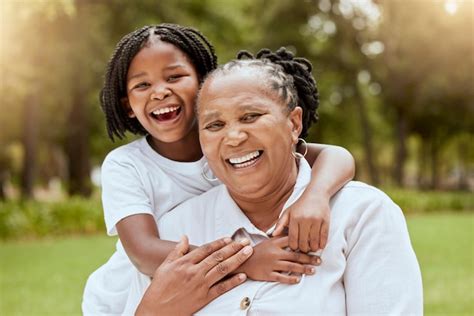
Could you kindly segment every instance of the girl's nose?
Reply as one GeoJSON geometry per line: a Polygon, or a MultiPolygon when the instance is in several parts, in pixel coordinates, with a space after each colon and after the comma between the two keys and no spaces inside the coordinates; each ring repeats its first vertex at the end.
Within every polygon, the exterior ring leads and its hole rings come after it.
{"type": "Polygon", "coordinates": [[[171,90],[167,87],[164,85],[157,85],[153,90],[150,96],[150,99],[153,100],[157,100],[161,101],[163,100],[172,94],[171,90]]]}

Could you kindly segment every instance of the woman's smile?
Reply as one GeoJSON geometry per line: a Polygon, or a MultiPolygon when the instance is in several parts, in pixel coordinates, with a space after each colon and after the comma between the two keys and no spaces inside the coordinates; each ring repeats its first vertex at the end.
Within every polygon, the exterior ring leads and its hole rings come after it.
{"type": "Polygon", "coordinates": [[[261,160],[263,152],[263,150],[256,150],[243,155],[235,155],[231,158],[226,159],[226,161],[232,168],[241,170],[243,169],[247,169],[254,166],[261,160]]]}

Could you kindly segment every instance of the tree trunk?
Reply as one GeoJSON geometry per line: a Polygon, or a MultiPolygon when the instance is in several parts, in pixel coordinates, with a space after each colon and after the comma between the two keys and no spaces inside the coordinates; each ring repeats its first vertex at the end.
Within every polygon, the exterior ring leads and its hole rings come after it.
{"type": "Polygon", "coordinates": [[[88,197],[91,193],[90,170],[91,171],[88,138],[89,131],[88,128],[88,122],[84,99],[84,95],[79,83],[74,87],[72,106],[68,121],[69,122],[66,149],[67,160],[68,164],[68,181],[69,179],[68,192],[71,195],[79,195],[88,197]]]}
{"type": "Polygon", "coordinates": [[[432,136],[431,141],[430,155],[431,159],[431,178],[430,189],[437,189],[439,186],[438,166],[439,148],[440,148],[439,144],[439,140],[436,136],[432,136]]]}
{"type": "Polygon", "coordinates": [[[396,184],[403,187],[404,181],[404,168],[407,155],[406,143],[407,131],[407,122],[402,109],[397,109],[397,123],[396,127],[397,147],[395,153],[394,161],[395,165],[394,172],[393,176],[396,184]]]}
{"type": "Polygon", "coordinates": [[[38,97],[34,92],[28,97],[26,98],[24,106],[23,121],[23,135],[22,140],[24,152],[22,165],[21,182],[21,194],[23,198],[34,198],[33,190],[37,169],[38,133],[38,97]]]}
{"type": "Polygon", "coordinates": [[[425,137],[421,137],[421,142],[418,149],[418,156],[419,154],[418,161],[418,187],[425,190],[426,186],[425,176],[426,174],[426,168],[428,164],[427,157],[429,157],[428,142],[425,137]]]}
{"type": "Polygon", "coordinates": [[[363,142],[365,153],[365,159],[369,173],[370,178],[372,184],[376,186],[379,185],[379,177],[378,170],[374,161],[373,151],[372,130],[370,124],[366,107],[364,101],[361,97],[359,91],[356,91],[355,96],[355,100],[358,111],[360,115],[360,120],[363,136],[363,142]]]}

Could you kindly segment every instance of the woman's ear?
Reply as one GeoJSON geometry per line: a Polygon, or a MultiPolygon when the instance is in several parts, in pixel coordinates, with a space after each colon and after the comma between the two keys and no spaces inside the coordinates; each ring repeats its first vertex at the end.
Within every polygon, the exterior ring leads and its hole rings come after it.
{"type": "Polygon", "coordinates": [[[127,97],[124,97],[120,99],[120,101],[127,114],[129,118],[134,118],[136,117],[130,105],[129,101],[127,97]]]}
{"type": "Polygon", "coordinates": [[[301,134],[302,128],[302,108],[298,106],[297,106],[290,112],[289,116],[291,131],[292,139],[295,145],[298,141],[299,135],[301,134]]]}

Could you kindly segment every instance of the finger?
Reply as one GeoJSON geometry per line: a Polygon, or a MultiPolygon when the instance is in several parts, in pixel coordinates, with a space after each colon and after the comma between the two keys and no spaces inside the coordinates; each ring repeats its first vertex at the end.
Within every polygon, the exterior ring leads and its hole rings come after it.
{"type": "Polygon", "coordinates": [[[246,244],[248,239],[246,239],[240,242],[232,242],[224,247],[218,250],[211,254],[207,257],[203,259],[201,263],[198,264],[198,268],[206,273],[217,265],[230,257],[235,254],[243,248],[246,244]]]}
{"type": "Polygon", "coordinates": [[[288,236],[289,238],[289,247],[293,250],[297,250],[298,248],[298,222],[294,220],[293,221],[290,219],[288,236]]]}
{"type": "Polygon", "coordinates": [[[270,280],[274,282],[277,282],[285,284],[296,284],[300,282],[301,278],[300,276],[287,275],[277,272],[272,272],[270,275],[270,280]]]}
{"type": "Polygon", "coordinates": [[[209,284],[213,284],[221,280],[227,275],[232,272],[245,262],[253,253],[253,248],[250,246],[246,246],[225,260],[216,264],[206,275],[206,280],[209,284]]]}
{"type": "Polygon", "coordinates": [[[170,262],[174,261],[183,256],[189,251],[189,242],[187,236],[183,235],[180,240],[176,245],[174,249],[169,253],[165,260],[165,262],[170,262]]]}
{"type": "Polygon", "coordinates": [[[311,226],[310,235],[310,247],[311,251],[317,251],[319,248],[320,242],[320,238],[321,224],[323,223],[318,223],[316,224],[311,226]]]}
{"type": "Polygon", "coordinates": [[[298,252],[290,251],[285,251],[285,254],[281,256],[283,260],[291,261],[296,263],[305,264],[318,265],[322,262],[319,256],[311,255],[298,252]]]}
{"type": "Polygon", "coordinates": [[[315,273],[315,267],[310,265],[305,265],[292,262],[288,261],[279,261],[275,266],[275,270],[279,272],[290,273],[294,273],[312,275],[315,273]]]}
{"type": "Polygon", "coordinates": [[[289,238],[288,236],[284,236],[282,237],[277,237],[273,238],[273,241],[272,241],[277,247],[281,248],[285,248],[289,246],[289,238]]]}
{"type": "Polygon", "coordinates": [[[299,240],[298,245],[299,250],[305,253],[309,252],[310,246],[310,234],[311,224],[307,221],[301,221],[299,225],[299,229],[298,236],[299,240]]]}
{"type": "Polygon", "coordinates": [[[213,253],[227,245],[232,242],[231,238],[227,237],[219,239],[218,239],[207,244],[203,245],[192,251],[189,255],[189,260],[194,263],[199,263],[213,253]]]}
{"type": "Polygon", "coordinates": [[[283,232],[285,227],[288,226],[289,216],[289,212],[287,211],[286,210],[278,221],[275,229],[273,233],[272,232],[272,236],[277,236],[282,234],[283,232]]]}
{"type": "Polygon", "coordinates": [[[329,221],[323,221],[322,226],[321,224],[320,236],[319,247],[320,249],[324,249],[326,247],[328,239],[329,231],[329,221]]]}
{"type": "Polygon", "coordinates": [[[245,274],[244,273],[240,273],[236,275],[235,275],[228,279],[217,283],[211,287],[208,293],[207,301],[206,303],[210,302],[219,296],[228,291],[243,283],[247,278],[245,274]]]}

